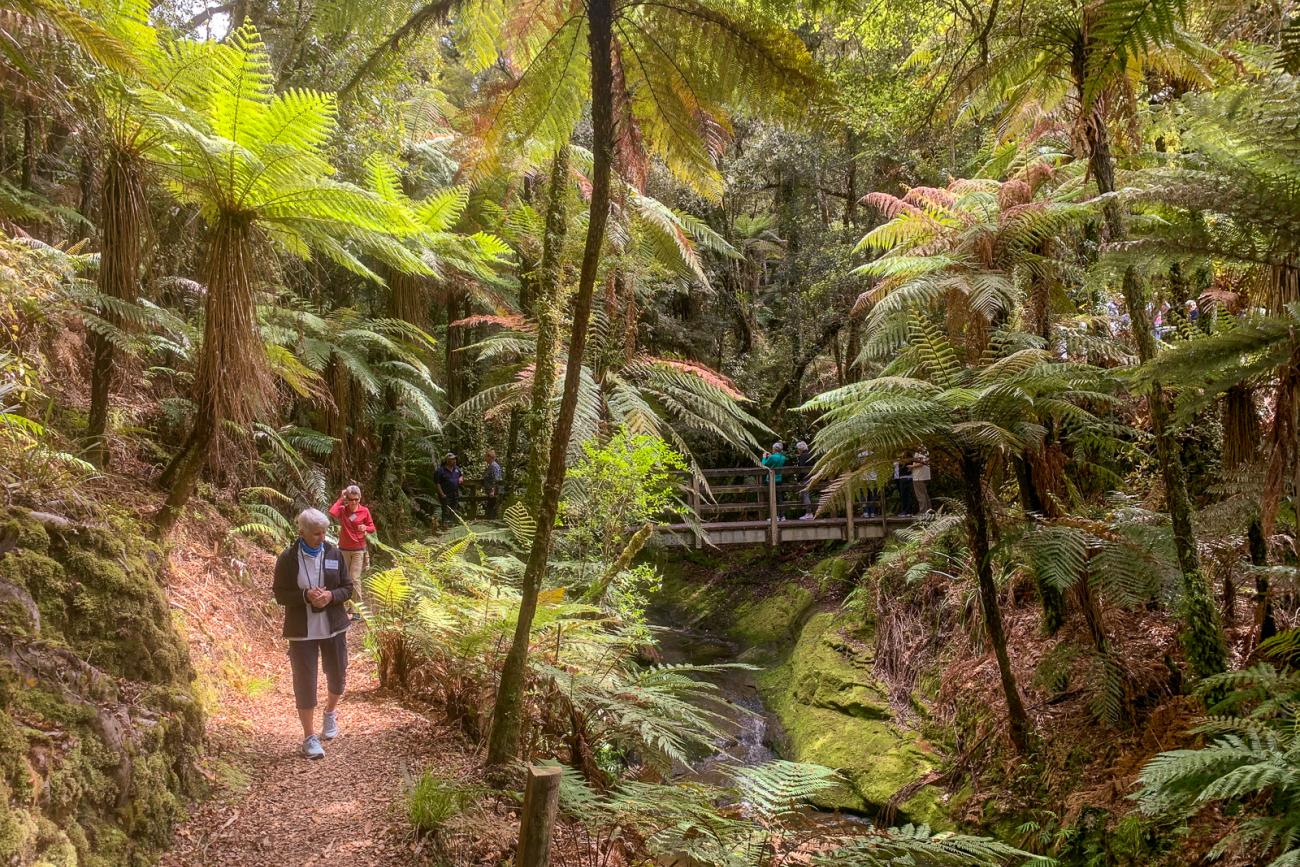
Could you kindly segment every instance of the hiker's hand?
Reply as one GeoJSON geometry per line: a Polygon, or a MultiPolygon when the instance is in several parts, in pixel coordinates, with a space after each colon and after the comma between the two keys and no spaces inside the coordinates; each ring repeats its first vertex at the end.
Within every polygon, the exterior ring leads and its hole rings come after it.
{"type": "Polygon", "coordinates": [[[321,588],[313,588],[309,593],[309,600],[313,606],[318,609],[326,607],[332,599],[332,593],[321,588]]]}

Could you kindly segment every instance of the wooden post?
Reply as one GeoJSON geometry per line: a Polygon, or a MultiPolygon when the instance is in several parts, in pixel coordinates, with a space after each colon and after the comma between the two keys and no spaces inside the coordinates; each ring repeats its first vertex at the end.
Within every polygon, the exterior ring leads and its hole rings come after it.
{"type": "Polygon", "coordinates": [[[563,768],[559,767],[540,767],[529,765],[528,770],[520,832],[515,867],[548,867],[550,856],[552,831],[556,816],[563,768]]]}
{"type": "Polygon", "coordinates": [[[855,505],[853,485],[851,483],[846,486],[846,542],[851,543],[855,542],[855,528],[854,524],[855,518],[855,505]]]}
{"type": "Polygon", "coordinates": [[[775,470],[769,468],[767,472],[768,478],[769,531],[770,545],[776,547],[780,540],[780,532],[778,524],[778,514],[777,491],[776,474],[775,470]]]}
{"type": "MultiPolygon", "coordinates": [[[[696,473],[692,472],[691,506],[695,514],[697,521],[702,524],[703,520],[700,514],[700,478],[696,473]]],[[[703,547],[703,529],[699,534],[695,535],[693,546],[698,549],[703,547]]]]}

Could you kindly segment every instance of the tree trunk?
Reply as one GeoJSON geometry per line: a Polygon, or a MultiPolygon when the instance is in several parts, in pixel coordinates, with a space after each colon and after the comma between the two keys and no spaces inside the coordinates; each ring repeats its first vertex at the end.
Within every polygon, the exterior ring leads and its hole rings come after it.
{"type": "Polygon", "coordinates": [[[173,461],[164,475],[170,478],[169,493],[164,505],[155,516],[155,528],[159,538],[166,538],[179,518],[193,491],[198,476],[207,462],[208,453],[215,439],[217,424],[210,416],[203,415],[196,418],[190,435],[181,451],[173,461]]]}
{"type": "MultiPolygon", "coordinates": [[[[1255,647],[1276,634],[1276,626],[1271,602],[1269,577],[1259,570],[1255,576],[1254,612],[1255,647]]],[[[1247,534],[1249,557],[1252,566],[1262,570],[1268,563],[1267,546],[1259,516],[1256,515],[1249,524],[1247,534]]]]}
{"type": "MultiPolygon", "coordinates": [[[[1033,465],[1028,456],[1021,454],[1013,459],[1022,506],[1030,522],[1034,520],[1032,516],[1045,514],[1044,507],[1033,476],[1033,465]]],[[[1044,631],[1048,635],[1054,635],[1065,622],[1065,597],[1058,588],[1039,578],[1036,582],[1036,587],[1043,610],[1044,631]]]]}
{"type": "Polygon", "coordinates": [[[503,485],[503,494],[513,491],[517,472],[516,472],[520,433],[522,426],[522,414],[517,406],[511,409],[508,426],[503,485]]]}
{"type": "Polygon", "coordinates": [[[963,451],[961,462],[967,511],[967,528],[972,557],[976,570],[979,594],[987,636],[995,654],[1008,711],[1009,733],[1014,746],[1022,752],[1027,748],[1029,728],[1028,718],[1011,668],[989,553],[990,541],[990,530],[983,489],[984,460],[973,451],[963,451]]]}
{"type": "Polygon", "coordinates": [[[462,329],[452,326],[462,315],[462,305],[465,299],[464,291],[450,284],[447,289],[446,315],[447,319],[446,342],[446,399],[449,406],[454,408],[463,400],[463,354],[459,351],[463,341],[462,329]]]}
{"type": "MultiPolygon", "coordinates": [[[[134,156],[116,147],[109,147],[101,192],[101,248],[99,274],[99,290],[104,297],[127,301],[138,297],[141,255],[141,241],[146,210],[143,195],[140,164],[134,156]]],[[[89,340],[92,357],[91,384],[91,399],[86,437],[90,448],[90,459],[101,468],[107,466],[108,456],[106,434],[111,390],[115,372],[116,353],[113,343],[101,334],[92,331],[89,340]]],[[[117,328],[124,324],[111,310],[103,310],[103,318],[117,328]]]]}
{"type": "MultiPolygon", "coordinates": [[[[1147,396],[1156,446],[1183,582],[1183,645],[1194,674],[1201,677],[1225,671],[1227,656],[1226,644],[1210,590],[1200,565],[1192,523],[1192,507],[1178,443],[1170,431],[1172,412],[1168,397],[1159,383],[1153,383],[1147,396]]],[[[1122,287],[1140,363],[1147,363],[1155,357],[1156,345],[1144,291],[1134,270],[1130,267],[1122,278],[1122,287]]],[[[1089,163],[1100,192],[1107,195],[1115,191],[1114,166],[1104,119],[1096,116],[1084,125],[1089,148],[1089,163]]],[[[1109,239],[1113,244],[1126,236],[1118,202],[1112,198],[1102,208],[1109,239]]]]}
{"type": "Polygon", "coordinates": [[[22,119],[23,137],[23,156],[21,166],[21,185],[23,190],[32,191],[36,166],[36,149],[38,119],[34,112],[33,102],[29,100],[26,104],[22,119]]]}
{"type": "Polygon", "coordinates": [[[591,69],[593,170],[591,180],[590,214],[575,304],[564,388],[559,414],[551,438],[549,464],[537,521],[537,527],[522,583],[522,599],[513,641],[505,662],[497,695],[487,760],[490,765],[501,766],[509,762],[518,751],[530,634],[541,584],[546,571],[565,473],[568,441],[572,430],[593,296],[610,203],[610,174],[614,136],[612,79],[612,0],[587,0],[591,69]]]}
{"type": "Polygon", "coordinates": [[[562,253],[568,226],[568,216],[566,207],[570,152],[566,145],[556,155],[553,161],[548,199],[542,257],[535,286],[536,292],[534,316],[538,324],[530,407],[527,422],[529,448],[528,473],[525,502],[530,511],[536,509],[542,498],[553,418],[551,403],[563,308],[563,274],[562,253]]]}
{"type": "Polygon", "coordinates": [[[192,492],[196,478],[206,462],[223,422],[247,423],[265,399],[267,388],[264,353],[256,327],[252,251],[255,228],[246,214],[220,214],[212,225],[204,271],[207,287],[204,334],[194,386],[195,417],[186,447],[163,475],[171,490],[167,501],[154,518],[159,536],[165,537],[177,521],[192,492]]]}
{"type": "Polygon", "coordinates": [[[805,373],[808,367],[826,347],[840,332],[848,320],[842,317],[837,317],[826,323],[812,344],[799,353],[794,360],[791,374],[774,396],[769,406],[769,416],[776,418],[796,399],[805,373]]]}

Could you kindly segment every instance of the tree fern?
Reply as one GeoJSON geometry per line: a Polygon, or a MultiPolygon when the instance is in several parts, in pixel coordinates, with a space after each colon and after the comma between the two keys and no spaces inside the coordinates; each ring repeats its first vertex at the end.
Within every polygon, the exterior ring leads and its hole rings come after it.
{"type": "Polygon", "coordinates": [[[1144,767],[1138,779],[1139,790],[1132,796],[1147,814],[1187,818],[1215,803],[1240,806],[1248,815],[1214,847],[1213,854],[1247,853],[1271,867],[1294,863],[1300,855],[1300,741],[1296,739],[1295,712],[1300,703],[1300,679],[1293,671],[1279,672],[1267,663],[1246,670],[1226,673],[1207,679],[1198,687],[1206,695],[1222,694],[1210,711],[1222,715],[1210,717],[1193,730],[1211,737],[1211,742],[1200,748],[1162,752],[1144,767]]]}
{"type": "Polygon", "coordinates": [[[886,867],[905,864],[920,867],[967,867],[971,865],[1040,865],[1046,867],[1054,863],[1051,859],[1032,855],[989,838],[949,833],[934,833],[926,826],[907,825],[901,828],[892,828],[887,832],[872,833],[851,845],[831,854],[815,858],[814,863],[823,867],[886,867]]]}

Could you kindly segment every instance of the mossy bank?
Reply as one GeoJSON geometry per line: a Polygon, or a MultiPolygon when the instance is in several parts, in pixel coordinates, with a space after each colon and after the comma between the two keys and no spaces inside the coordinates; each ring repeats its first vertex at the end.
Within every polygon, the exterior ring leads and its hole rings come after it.
{"type": "Polygon", "coordinates": [[[26,865],[112,867],[151,864],[170,839],[172,828],[196,782],[195,762],[202,738],[203,716],[192,685],[194,674],[185,642],[173,624],[161,581],[165,566],[164,554],[128,518],[110,517],[99,527],[80,526],[55,515],[16,511],[0,522],[0,865],[26,865]]]}
{"type": "Polygon", "coordinates": [[[835,600],[853,561],[834,550],[808,552],[797,558],[777,558],[760,548],[728,551],[726,563],[702,554],[664,554],[658,562],[665,576],[659,602],[676,624],[726,633],[744,649],[741,658],[762,668],[757,682],[765,704],[780,723],[773,745],[784,758],[821,764],[839,769],[846,785],[817,806],[851,811],[895,822],[924,822],[937,829],[950,828],[938,789],[922,784],[938,763],[914,729],[905,724],[891,703],[888,689],[873,672],[874,625],[844,614],[835,600]]]}

